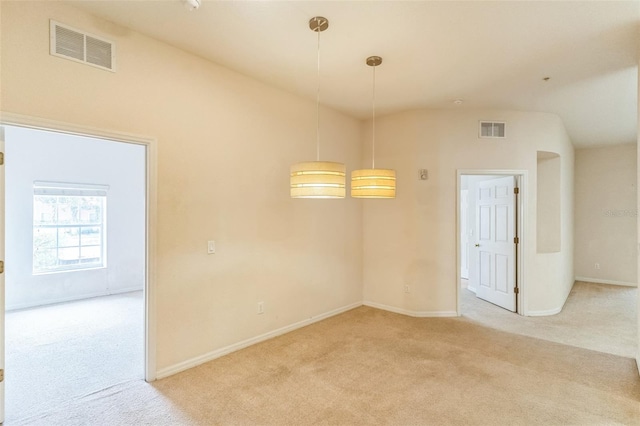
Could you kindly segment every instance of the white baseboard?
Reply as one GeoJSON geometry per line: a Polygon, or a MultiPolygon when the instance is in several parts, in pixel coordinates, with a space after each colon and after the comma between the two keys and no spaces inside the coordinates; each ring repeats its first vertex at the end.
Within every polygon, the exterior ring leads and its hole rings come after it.
{"type": "Polygon", "coordinates": [[[98,297],[127,293],[135,291],[142,291],[143,289],[140,285],[135,287],[131,287],[119,289],[115,291],[110,291],[106,292],[102,291],[71,296],[52,299],[42,300],[9,305],[6,306],[5,310],[8,311],[18,310],[50,305],[69,302],[98,297]]]}
{"type": "Polygon", "coordinates": [[[580,281],[592,283],[605,284],[622,286],[633,287],[638,287],[637,283],[628,282],[611,280],[595,279],[597,278],[580,277],[576,276],[574,281],[580,281]]]}
{"type": "Polygon", "coordinates": [[[567,301],[575,280],[573,284],[567,289],[562,306],[550,310],[534,311],[529,310],[524,313],[525,316],[549,316],[558,314],[562,311],[567,301]]]}
{"type": "Polygon", "coordinates": [[[142,291],[144,290],[143,286],[132,286],[134,287],[119,288],[121,289],[114,290],[110,289],[108,295],[113,295],[126,293],[138,291],[142,291]]]}
{"type": "Polygon", "coordinates": [[[365,301],[363,304],[370,307],[383,310],[405,315],[413,317],[456,317],[457,315],[456,311],[412,311],[387,305],[381,304],[374,302],[369,301],[365,301]]]}
{"type": "Polygon", "coordinates": [[[357,302],[298,322],[252,338],[215,350],[156,371],[156,379],[162,379],[210,361],[228,354],[245,348],[306,326],[353,309],[363,305],[357,302]]]}
{"type": "Polygon", "coordinates": [[[548,316],[555,315],[562,311],[562,307],[558,307],[560,308],[555,308],[550,310],[538,311],[527,311],[525,315],[528,316],[548,316]]]}
{"type": "Polygon", "coordinates": [[[476,293],[476,289],[477,288],[468,286],[467,289],[472,292],[475,293],[476,293]]]}

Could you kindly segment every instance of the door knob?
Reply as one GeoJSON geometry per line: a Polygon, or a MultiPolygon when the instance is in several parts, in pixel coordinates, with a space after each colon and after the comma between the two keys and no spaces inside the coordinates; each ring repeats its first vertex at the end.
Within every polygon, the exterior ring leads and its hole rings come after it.
{"type": "Polygon", "coordinates": [[[475,247],[480,247],[480,244],[475,244],[475,247]]]}

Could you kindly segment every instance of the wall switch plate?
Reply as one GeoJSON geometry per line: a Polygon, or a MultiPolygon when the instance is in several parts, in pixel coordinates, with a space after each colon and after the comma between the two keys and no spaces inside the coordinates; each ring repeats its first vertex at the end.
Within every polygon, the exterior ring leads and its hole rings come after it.
{"type": "Polygon", "coordinates": [[[215,241],[208,241],[208,254],[215,254],[216,250],[215,243],[215,241]]]}
{"type": "Polygon", "coordinates": [[[264,302],[258,302],[257,310],[257,314],[264,314],[264,302]]]}

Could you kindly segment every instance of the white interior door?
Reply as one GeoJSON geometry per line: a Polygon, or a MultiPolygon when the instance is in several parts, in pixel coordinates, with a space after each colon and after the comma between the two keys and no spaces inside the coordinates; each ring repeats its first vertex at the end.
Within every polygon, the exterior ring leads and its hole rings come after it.
{"type": "Polygon", "coordinates": [[[460,227],[461,267],[461,278],[465,279],[469,279],[469,242],[470,244],[469,236],[469,219],[468,208],[469,210],[468,195],[469,191],[465,189],[466,190],[461,190],[460,199],[460,227]]]}
{"type": "Polygon", "coordinates": [[[473,251],[476,258],[477,277],[476,296],[511,311],[516,312],[515,275],[516,248],[515,243],[516,230],[515,221],[515,176],[507,177],[483,181],[478,184],[476,194],[476,240],[473,251]]]}
{"type": "Polygon", "coordinates": [[[4,270],[5,248],[5,178],[4,155],[5,150],[4,127],[0,125],[0,153],[2,153],[2,159],[0,167],[0,261],[2,262],[0,265],[0,423],[3,423],[5,415],[4,404],[5,400],[4,395],[5,342],[5,277],[4,270]]]}

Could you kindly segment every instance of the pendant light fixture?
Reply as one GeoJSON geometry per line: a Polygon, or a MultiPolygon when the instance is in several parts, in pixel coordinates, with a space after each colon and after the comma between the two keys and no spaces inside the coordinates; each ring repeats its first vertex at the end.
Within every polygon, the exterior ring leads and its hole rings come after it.
{"type": "Polygon", "coordinates": [[[387,169],[375,169],[375,73],[376,67],[382,63],[382,58],[378,56],[372,56],[366,59],[366,64],[373,68],[373,87],[372,142],[372,169],[353,170],[351,174],[351,196],[355,198],[395,198],[396,188],[396,179],[395,170],[387,169]]]}
{"type": "Polygon", "coordinates": [[[345,198],[345,164],[334,162],[320,161],[320,127],[319,123],[320,109],[320,33],[328,29],[329,23],[325,17],[314,17],[309,22],[310,29],[318,34],[317,61],[317,68],[318,78],[316,106],[317,124],[316,128],[317,134],[317,157],[316,161],[304,162],[298,163],[291,166],[290,177],[290,193],[292,198],[345,198]]]}

